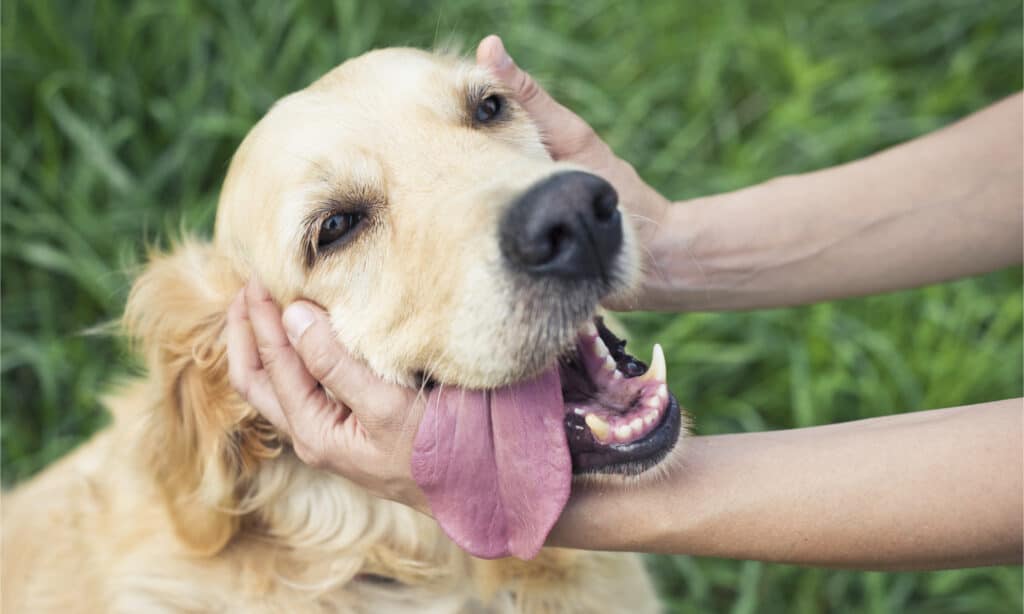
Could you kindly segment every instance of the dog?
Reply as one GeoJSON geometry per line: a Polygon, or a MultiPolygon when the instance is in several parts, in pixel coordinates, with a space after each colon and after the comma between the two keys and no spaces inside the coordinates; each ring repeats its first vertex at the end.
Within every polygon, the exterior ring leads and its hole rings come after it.
{"type": "Polygon", "coordinates": [[[75,451],[3,498],[3,610],[12,612],[657,612],[653,585],[636,555],[540,548],[548,528],[512,527],[494,546],[473,541],[494,537],[472,521],[457,490],[445,490],[451,472],[480,471],[473,479],[516,482],[528,497],[507,504],[514,519],[567,494],[570,479],[645,480],[673,449],[680,434],[681,409],[664,385],[664,359],[657,347],[650,366],[632,357],[595,314],[600,300],[629,292],[639,273],[636,239],[609,183],[572,165],[551,160],[529,116],[487,71],[454,56],[407,49],[382,49],[343,63],[305,89],[279,100],[243,140],[231,163],[220,196],[213,240],[186,238],[164,253],[154,253],[129,292],[123,324],[144,361],[145,374],[122,383],[106,401],[113,423],[75,451]],[[228,304],[253,274],[281,304],[303,297],[325,307],[343,344],[384,379],[433,391],[450,401],[449,413],[433,416],[435,449],[416,453],[418,478],[432,487],[441,523],[395,502],[376,498],[343,478],[300,463],[286,438],[241,399],[229,383],[224,331],[228,304]],[[517,455],[511,469],[473,468],[475,459],[449,445],[456,418],[490,410],[507,426],[469,436],[521,439],[498,455],[517,455]],[[512,392],[557,399],[557,409],[543,403],[544,425],[529,424],[533,409],[497,405],[512,392]],[[534,460],[559,465],[550,480],[527,475],[534,460]]]}

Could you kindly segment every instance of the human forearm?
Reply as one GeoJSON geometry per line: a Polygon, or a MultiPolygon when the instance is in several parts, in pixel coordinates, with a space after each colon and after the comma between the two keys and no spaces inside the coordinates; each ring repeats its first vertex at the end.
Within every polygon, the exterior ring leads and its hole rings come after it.
{"type": "Polygon", "coordinates": [[[1022,544],[1021,399],[796,430],[693,438],[682,442],[685,448],[664,477],[641,482],[630,488],[592,483],[577,488],[548,542],[552,545],[596,549],[673,553],[869,569],[924,569],[1020,562],[1022,544]]]}
{"type": "Polygon", "coordinates": [[[721,310],[793,305],[912,287],[998,269],[1021,261],[1022,225],[1022,191],[1021,98],[1018,94],[940,131],[849,164],[817,172],[778,179],[746,189],[671,206],[650,249],[654,255],[640,307],[651,309],[721,310]]]}

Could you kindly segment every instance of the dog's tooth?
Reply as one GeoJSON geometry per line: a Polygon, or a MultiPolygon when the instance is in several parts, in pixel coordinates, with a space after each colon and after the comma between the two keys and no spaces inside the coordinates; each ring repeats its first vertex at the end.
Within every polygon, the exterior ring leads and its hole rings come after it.
{"type": "Polygon", "coordinates": [[[624,377],[622,373],[616,369],[612,374],[613,380],[617,380],[616,381],[624,379],[624,377]]]}
{"type": "Polygon", "coordinates": [[[658,388],[656,393],[658,397],[664,402],[668,399],[668,390],[666,384],[661,384],[658,388]]]}
{"type": "Polygon", "coordinates": [[[654,424],[658,417],[657,411],[650,411],[644,416],[643,421],[645,425],[650,426],[654,424]]]}
{"type": "Polygon", "coordinates": [[[588,320],[581,328],[581,334],[589,336],[598,336],[598,332],[596,327],[592,320],[588,320]]]}
{"type": "Polygon", "coordinates": [[[616,371],[616,363],[614,359],[609,355],[604,356],[604,362],[602,366],[604,369],[610,373],[616,371]]]}
{"type": "Polygon", "coordinates": [[[593,345],[595,353],[599,359],[603,359],[609,356],[609,351],[602,339],[598,336],[596,336],[593,341],[593,345]]]}
{"type": "Polygon", "coordinates": [[[667,374],[665,359],[663,350],[660,344],[655,344],[653,348],[651,362],[647,371],[639,378],[643,381],[649,381],[666,382],[667,374]]]}
{"type": "Polygon", "coordinates": [[[637,417],[630,422],[630,426],[633,431],[639,433],[643,428],[643,422],[642,418],[637,417]]]}
{"type": "Polygon", "coordinates": [[[616,427],[614,432],[617,439],[624,442],[628,441],[632,438],[633,434],[633,428],[628,424],[624,424],[616,427]]]}
{"type": "Polygon", "coordinates": [[[644,404],[652,408],[660,408],[662,402],[660,398],[655,394],[645,399],[644,404]]]}
{"type": "Polygon", "coordinates": [[[585,415],[585,410],[581,407],[577,407],[573,410],[576,415],[580,415],[581,416],[585,415]]]}
{"type": "Polygon", "coordinates": [[[612,428],[606,421],[594,414],[588,414],[585,419],[586,424],[592,433],[599,441],[603,442],[607,440],[612,428]]]}

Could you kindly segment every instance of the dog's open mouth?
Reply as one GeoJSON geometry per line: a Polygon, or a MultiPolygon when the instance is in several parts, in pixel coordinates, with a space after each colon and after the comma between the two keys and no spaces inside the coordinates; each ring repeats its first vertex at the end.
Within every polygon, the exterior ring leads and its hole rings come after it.
{"type": "Polygon", "coordinates": [[[680,433],[680,408],[665,386],[665,360],[657,347],[650,368],[625,352],[625,342],[615,337],[598,317],[581,329],[574,351],[536,376],[489,390],[471,390],[439,385],[431,389],[415,441],[412,459],[412,475],[428,499],[432,513],[449,536],[470,554],[487,559],[509,555],[530,559],[537,554],[568,500],[573,473],[637,474],[658,462],[672,449],[680,433]]]}
{"type": "Polygon", "coordinates": [[[561,361],[559,372],[566,411],[564,420],[574,473],[608,473],[637,474],[658,463],[675,446],[681,427],[681,415],[678,403],[667,387],[665,359],[660,346],[655,346],[650,367],[625,352],[626,341],[617,338],[604,324],[599,316],[581,328],[574,353],[561,361]]]}

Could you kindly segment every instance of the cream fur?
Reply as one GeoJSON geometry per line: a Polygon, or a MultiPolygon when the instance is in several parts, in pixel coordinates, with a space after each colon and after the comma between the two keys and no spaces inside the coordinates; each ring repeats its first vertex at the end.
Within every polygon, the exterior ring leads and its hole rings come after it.
{"type": "MultiPolygon", "coordinates": [[[[328,308],[342,341],[386,379],[410,384],[415,372],[425,369],[440,381],[467,386],[496,386],[525,376],[569,342],[579,322],[564,322],[565,332],[542,347],[524,347],[532,322],[517,310],[513,292],[499,269],[495,227],[503,205],[533,182],[565,167],[548,159],[535,128],[513,104],[511,120],[486,131],[463,125],[467,90],[495,86],[484,71],[456,59],[410,50],[383,50],[343,64],[306,89],[281,100],[245,139],[232,162],[220,201],[214,242],[186,240],[166,254],[155,254],[133,288],[123,321],[145,361],[146,376],[126,382],[108,400],[114,423],[66,458],[3,498],[3,611],[11,612],[651,612],[657,609],[654,593],[639,559],[631,555],[546,549],[534,561],[480,561],[467,556],[447,539],[434,521],[406,507],[373,497],[343,478],[302,465],[273,429],[229,387],[223,323],[228,303],[245,279],[255,272],[279,301],[304,296],[328,308]],[[377,219],[343,250],[307,264],[302,255],[303,225],[315,204],[347,197],[353,190],[374,204],[377,219]]],[[[635,267],[629,228],[621,268],[627,278],[635,267]]]]}

